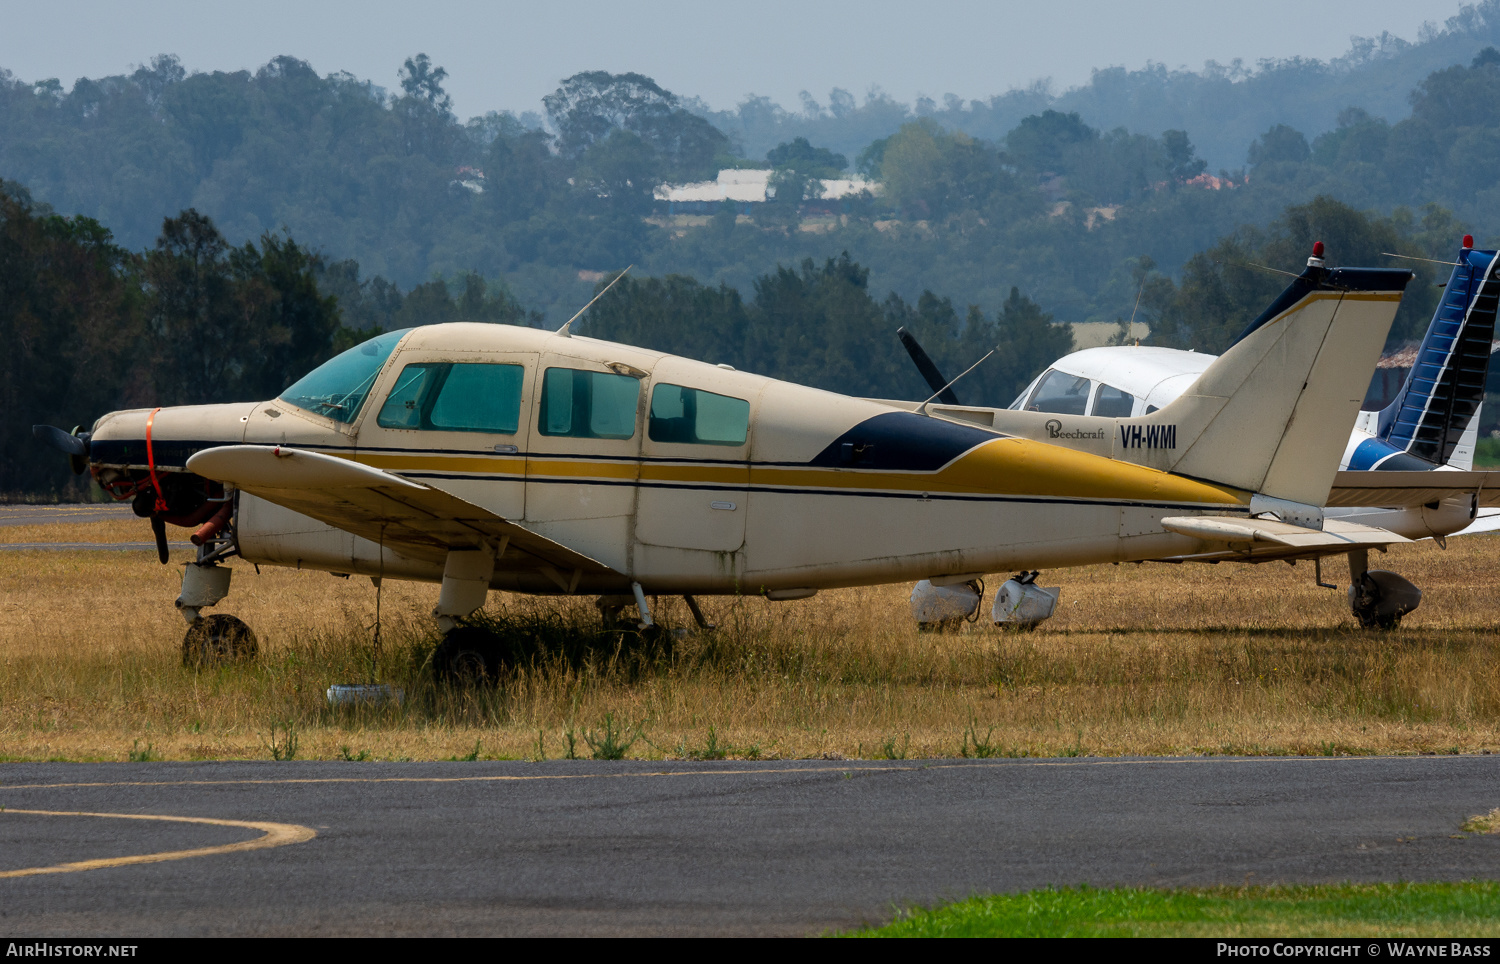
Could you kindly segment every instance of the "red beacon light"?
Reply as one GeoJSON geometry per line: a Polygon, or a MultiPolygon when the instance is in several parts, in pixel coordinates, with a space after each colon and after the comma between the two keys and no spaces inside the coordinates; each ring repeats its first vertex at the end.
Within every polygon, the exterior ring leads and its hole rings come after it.
{"type": "Polygon", "coordinates": [[[1472,249],[1474,245],[1473,236],[1467,234],[1463,237],[1462,246],[1464,250],[1472,249]]]}
{"type": "Polygon", "coordinates": [[[1313,246],[1312,256],[1308,259],[1307,266],[1321,268],[1323,267],[1324,244],[1320,241],[1316,241],[1313,246]]]}

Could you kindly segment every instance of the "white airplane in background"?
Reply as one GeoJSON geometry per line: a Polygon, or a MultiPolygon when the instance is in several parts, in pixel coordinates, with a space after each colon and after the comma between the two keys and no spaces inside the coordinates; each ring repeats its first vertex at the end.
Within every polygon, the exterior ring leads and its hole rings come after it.
{"type": "MultiPolygon", "coordinates": [[[[1344,450],[1326,518],[1380,527],[1414,539],[1500,529],[1500,508],[1482,508],[1486,474],[1471,471],[1500,292],[1500,261],[1495,251],[1477,250],[1467,235],[1408,378],[1392,402],[1378,411],[1361,411],[1344,450]],[[1443,472],[1443,476],[1425,479],[1415,473],[1443,472]]],[[[1059,359],[1031,383],[1005,411],[1100,419],[1146,416],[1188,393],[1218,356],[1158,347],[1113,346],[1081,350],[1059,359]]],[[[1363,549],[1351,556],[1350,606],[1363,625],[1392,625],[1420,602],[1420,590],[1394,573],[1366,570],[1363,549]]],[[[977,615],[979,601],[971,589],[919,585],[913,595],[913,612],[921,624],[977,615]]],[[[1033,624],[1052,613],[1040,590],[1021,588],[1035,576],[1024,573],[1020,583],[1008,583],[994,604],[997,622],[1016,621],[1033,624]]],[[[1236,344],[1304,295],[1316,281],[1304,273],[1246,330],[1236,344]]],[[[1009,420],[992,410],[951,405],[931,408],[938,415],[979,421],[998,428],[1009,420]]],[[[943,388],[942,377],[909,335],[901,339],[934,388],[943,388]]],[[[1121,445],[1153,448],[1170,442],[1149,437],[1120,439],[1121,445]]],[[[1051,438],[1068,445],[1070,437],[1062,419],[1049,423],[1051,438]]],[[[1227,556],[1170,557],[1162,561],[1222,561],[1227,556]]],[[[1316,249],[1308,271],[1322,271],[1320,251],[1316,249]]]]}

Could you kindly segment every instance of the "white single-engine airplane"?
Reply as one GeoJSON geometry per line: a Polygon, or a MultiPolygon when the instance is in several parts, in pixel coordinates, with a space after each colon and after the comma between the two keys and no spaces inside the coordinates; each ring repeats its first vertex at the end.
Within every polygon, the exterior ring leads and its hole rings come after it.
{"type": "Polygon", "coordinates": [[[649,595],[762,594],[773,600],[808,597],[821,589],[929,578],[954,584],[991,572],[1201,555],[1292,557],[1354,551],[1408,541],[1384,529],[1324,517],[1341,451],[1411,272],[1318,266],[1180,396],[1149,414],[1073,416],[1017,411],[987,428],[925,408],[849,397],[656,352],[584,337],[495,324],[442,324],[383,334],[321,365],[273,401],[114,412],[83,436],[39,425],[37,432],[152,522],[165,563],[164,524],[197,527],[198,558],[186,566],[179,606],[189,623],[185,658],[252,649],[254,636],[234,617],[199,615],[227,596],[231,572],[223,559],[441,583],[434,617],[447,636],[434,660],[441,666],[495,660],[455,628],[484,604],[488,590],[597,595],[607,613],[634,602],[643,628],[652,624],[649,595]]]}
{"type": "MultiPolygon", "coordinates": [[[[1500,260],[1494,251],[1474,249],[1472,238],[1466,235],[1442,297],[1423,339],[1414,366],[1393,401],[1378,411],[1360,411],[1353,433],[1342,441],[1342,456],[1325,517],[1384,528],[1411,539],[1443,538],[1471,526],[1484,502],[1484,490],[1500,480],[1471,470],[1500,294],[1500,260]],[[1421,476],[1438,469],[1441,476],[1421,476]]],[[[1079,350],[1054,362],[1005,410],[962,407],[949,389],[948,405],[935,410],[941,415],[982,420],[985,424],[1014,431],[1014,411],[1098,418],[1150,414],[1185,394],[1217,358],[1213,355],[1158,347],[1116,346],[1079,350]]],[[[1420,602],[1420,590],[1394,573],[1366,570],[1366,549],[1354,549],[1349,604],[1363,625],[1391,625],[1420,602]]],[[[977,614],[979,600],[971,587],[937,587],[920,583],[913,596],[914,616],[927,623],[977,614]]],[[[1291,284],[1241,338],[1302,296],[1317,280],[1306,275],[1291,284]]],[[[944,384],[942,376],[913,339],[902,331],[902,340],[923,374],[936,388],[944,384]]],[[[1059,417],[1048,421],[1049,435],[1061,444],[1088,447],[1059,417]]],[[[1009,583],[1010,596],[996,597],[996,620],[1003,622],[1017,617],[1007,602],[1021,595],[1009,583]]],[[[1211,552],[1163,561],[1220,561],[1233,556],[1211,552]]],[[[1044,604],[1021,621],[1034,622],[1052,611],[1044,604]]],[[[1157,443],[1147,435],[1139,444],[1149,448],[1157,443]]],[[[1264,561],[1274,556],[1264,553],[1248,561],[1264,561]]]]}

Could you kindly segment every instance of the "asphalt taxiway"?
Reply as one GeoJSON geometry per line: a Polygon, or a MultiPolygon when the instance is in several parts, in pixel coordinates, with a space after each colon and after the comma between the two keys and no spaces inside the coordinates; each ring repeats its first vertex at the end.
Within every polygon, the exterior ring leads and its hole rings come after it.
{"type": "Polygon", "coordinates": [[[1500,757],[1266,758],[723,762],[5,764],[0,771],[0,928],[12,936],[250,935],[811,934],[887,920],[898,906],[1053,884],[1186,886],[1216,884],[1494,878],[1500,870],[1500,839],[1460,833],[1465,818],[1500,807],[1500,757]]]}
{"type": "Polygon", "coordinates": [[[28,504],[0,505],[0,527],[28,525],[61,524],[75,524],[123,520],[134,516],[129,504],[109,503],[92,504],[28,504]]]}

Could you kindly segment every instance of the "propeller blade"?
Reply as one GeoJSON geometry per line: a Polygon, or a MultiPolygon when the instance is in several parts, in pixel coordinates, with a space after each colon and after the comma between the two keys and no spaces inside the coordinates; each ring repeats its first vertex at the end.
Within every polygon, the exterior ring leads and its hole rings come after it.
{"type": "Polygon", "coordinates": [[[897,334],[908,353],[933,392],[937,394],[937,400],[944,404],[955,405],[962,404],[955,393],[949,385],[949,380],[944,377],[914,337],[903,327],[898,329],[897,334]]]}
{"type": "Polygon", "coordinates": [[[169,552],[164,520],[158,515],[152,515],[151,524],[160,563],[164,565],[169,562],[169,552]]]}
{"type": "Polygon", "coordinates": [[[35,438],[65,454],[74,457],[82,457],[87,455],[88,451],[86,443],[81,439],[59,428],[49,425],[33,425],[33,434],[35,438]]]}

